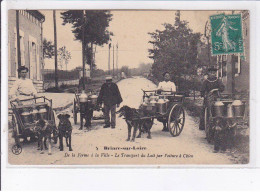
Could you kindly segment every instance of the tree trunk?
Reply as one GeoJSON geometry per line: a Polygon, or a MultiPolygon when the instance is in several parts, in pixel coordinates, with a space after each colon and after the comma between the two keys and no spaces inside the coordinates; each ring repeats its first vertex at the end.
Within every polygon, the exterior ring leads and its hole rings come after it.
{"type": "Polygon", "coordinates": [[[54,31],[54,47],[55,55],[54,53],[55,61],[55,88],[58,89],[58,73],[57,58],[57,38],[56,23],[56,12],[57,11],[53,10],[53,15],[54,31]]]}

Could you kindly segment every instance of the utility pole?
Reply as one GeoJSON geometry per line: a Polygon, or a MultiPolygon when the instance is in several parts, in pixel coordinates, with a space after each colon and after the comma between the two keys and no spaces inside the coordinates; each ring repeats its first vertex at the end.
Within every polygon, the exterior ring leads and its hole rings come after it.
{"type": "Polygon", "coordinates": [[[55,88],[58,89],[58,74],[57,70],[58,71],[57,56],[57,38],[56,23],[56,12],[57,11],[53,10],[53,15],[54,31],[54,46],[55,56],[54,54],[55,58],[55,88]]]}
{"type": "Polygon", "coordinates": [[[114,44],[113,46],[113,78],[114,76],[114,44]]]}
{"type": "Polygon", "coordinates": [[[116,49],[117,49],[116,52],[116,68],[117,70],[116,71],[118,76],[118,44],[117,42],[116,49]]]}
{"type": "Polygon", "coordinates": [[[82,27],[82,62],[83,72],[82,70],[83,74],[82,78],[83,80],[83,90],[85,90],[85,12],[86,11],[82,10],[82,22],[83,20],[82,27]]]}
{"type": "Polygon", "coordinates": [[[21,58],[20,45],[20,41],[19,26],[19,10],[16,10],[16,24],[17,38],[17,55],[18,69],[21,65],[21,58]]]}
{"type": "Polygon", "coordinates": [[[108,58],[108,72],[110,76],[110,53],[111,43],[109,43],[109,47],[108,58]]]}

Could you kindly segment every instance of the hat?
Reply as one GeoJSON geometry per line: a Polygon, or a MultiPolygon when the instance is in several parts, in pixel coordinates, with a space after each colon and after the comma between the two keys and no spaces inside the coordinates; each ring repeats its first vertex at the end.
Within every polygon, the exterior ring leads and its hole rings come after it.
{"type": "Polygon", "coordinates": [[[210,72],[208,71],[212,71],[216,72],[218,69],[214,67],[209,67],[207,71],[210,72]]]}
{"type": "Polygon", "coordinates": [[[20,66],[17,70],[19,73],[23,70],[26,70],[28,73],[29,69],[28,68],[24,66],[20,66]]]}
{"type": "Polygon", "coordinates": [[[107,81],[108,80],[112,80],[112,76],[108,76],[104,79],[107,81]]]}

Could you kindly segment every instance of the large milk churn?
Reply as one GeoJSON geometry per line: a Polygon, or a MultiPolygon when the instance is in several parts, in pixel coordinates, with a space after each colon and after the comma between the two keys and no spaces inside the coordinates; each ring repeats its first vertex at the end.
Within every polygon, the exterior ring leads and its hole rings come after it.
{"type": "Polygon", "coordinates": [[[22,110],[21,117],[24,123],[31,123],[32,120],[31,119],[30,109],[28,108],[23,108],[22,110]]]}
{"type": "Polygon", "coordinates": [[[162,98],[161,98],[157,101],[156,106],[157,104],[157,112],[161,114],[165,114],[167,110],[166,103],[164,99],[162,98]]]}
{"type": "Polygon", "coordinates": [[[83,90],[79,97],[80,104],[81,103],[86,103],[88,100],[88,96],[85,92],[84,90],[83,90]]]}
{"type": "Polygon", "coordinates": [[[232,118],[233,116],[233,112],[232,105],[230,102],[227,106],[227,118],[232,118]]]}
{"type": "Polygon", "coordinates": [[[39,106],[39,112],[38,110],[39,118],[45,119],[46,121],[47,117],[47,110],[45,106],[46,105],[43,105],[39,106]]]}
{"type": "Polygon", "coordinates": [[[98,96],[94,94],[90,96],[91,102],[92,105],[96,106],[97,104],[97,102],[98,96]]]}
{"type": "Polygon", "coordinates": [[[222,103],[219,99],[214,103],[213,108],[213,116],[216,117],[223,117],[224,115],[224,106],[223,101],[222,103]]]}
{"type": "Polygon", "coordinates": [[[244,112],[245,106],[241,100],[234,100],[232,104],[234,116],[236,117],[240,116],[244,116],[244,112]]]}

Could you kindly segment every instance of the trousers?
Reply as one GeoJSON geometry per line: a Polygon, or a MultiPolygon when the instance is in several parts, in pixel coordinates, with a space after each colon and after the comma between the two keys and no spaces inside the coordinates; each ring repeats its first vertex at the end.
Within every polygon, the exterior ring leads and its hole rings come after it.
{"type": "Polygon", "coordinates": [[[104,113],[105,121],[105,125],[111,125],[113,127],[117,126],[116,125],[116,105],[104,105],[104,113]],[[110,118],[110,113],[111,115],[111,121],[110,118]]]}

